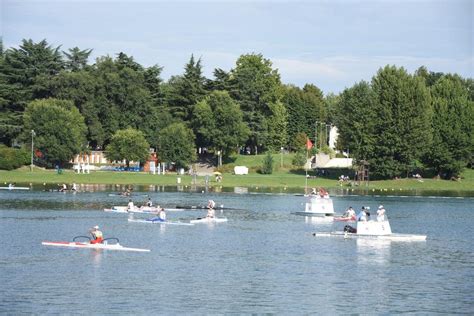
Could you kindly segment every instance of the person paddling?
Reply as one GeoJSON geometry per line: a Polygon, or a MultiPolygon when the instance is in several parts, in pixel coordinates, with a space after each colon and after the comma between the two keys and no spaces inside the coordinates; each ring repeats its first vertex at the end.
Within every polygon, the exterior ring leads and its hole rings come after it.
{"type": "Polygon", "coordinates": [[[165,222],[166,220],[166,213],[164,209],[165,208],[161,208],[159,212],[158,211],[158,216],[150,220],[155,221],[165,222]]]}
{"type": "Polygon", "coordinates": [[[92,239],[90,243],[93,244],[102,243],[103,241],[103,235],[101,231],[99,230],[99,226],[95,225],[97,226],[95,226],[88,231],[92,234],[92,239]]]}
{"type": "Polygon", "coordinates": [[[132,199],[129,199],[129,201],[127,207],[127,212],[133,212],[135,209],[134,203],[133,203],[132,199]]]}
{"type": "Polygon", "coordinates": [[[214,218],[215,216],[215,212],[214,208],[215,206],[215,202],[213,200],[209,200],[208,203],[208,207],[207,205],[208,209],[207,216],[205,217],[210,218],[214,218]]]}

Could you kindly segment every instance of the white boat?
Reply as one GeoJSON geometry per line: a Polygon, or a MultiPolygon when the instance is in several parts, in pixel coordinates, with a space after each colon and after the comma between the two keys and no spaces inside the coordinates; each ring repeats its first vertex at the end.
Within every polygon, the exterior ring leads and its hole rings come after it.
{"type": "Polygon", "coordinates": [[[310,196],[309,201],[305,203],[305,212],[296,212],[292,214],[305,216],[324,217],[330,219],[334,218],[334,208],[332,199],[328,196],[322,197],[317,195],[310,196]]]}
{"type": "Polygon", "coordinates": [[[13,187],[7,186],[9,187],[0,187],[0,189],[5,190],[30,190],[30,188],[28,187],[23,187],[11,186],[13,187]]]}
{"type": "Polygon", "coordinates": [[[170,221],[165,220],[165,221],[156,220],[146,219],[147,220],[139,219],[133,219],[129,218],[128,221],[128,222],[141,223],[158,224],[165,225],[176,225],[187,226],[191,226],[195,225],[193,223],[189,223],[170,221]]]}
{"type": "Polygon", "coordinates": [[[398,234],[392,233],[389,221],[387,219],[384,221],[358,221],[355,232],[344,231],[340,232],[327,232],[313,233],[313,236],[320,237],[330,237],[334,236],[348,238],[363,238],[384,240],[401,241],[425,241],[427,237],[426,235],[398,234]]]}
{"type": "Polygon", "coordinates": [[[190,223],[194,224],[199,223],[215,223],[226,222],[228,221],[227,218],[220,218],[212,217],[214,218],[208,217],[202,217],[204,218],[193,219],[195,220],[190,220],[190,223]]]}
{"type": "Polygon", "coordinates": [[[100,249],[109,250],[126,251],[145,252],[150,252],[150,249],[132,248],[124,247],[118,243],[111,244],[107,244],[106,242],[102,243],[92,244],[89,242],[54,242],[44,241],[41,245],[50,246],[64,247],[75,248],[100,249]]]}
{"type": "MultiPolygon", "coordinates": [[[[132,210],[130,211],[126,210],[129,208],[126,206],[113,206],[112,208],[108,208],[104,209],[105,212],[122,213],[143,213],[148,214],[153,213],[155,214],[159,212],[160,208],[156,207],[150,207],[146,206],[140,207],[136,207],[132,210]]],[[[183,209],[168,208],[164,208],[165,211],[183,211],[183,209]]]]}

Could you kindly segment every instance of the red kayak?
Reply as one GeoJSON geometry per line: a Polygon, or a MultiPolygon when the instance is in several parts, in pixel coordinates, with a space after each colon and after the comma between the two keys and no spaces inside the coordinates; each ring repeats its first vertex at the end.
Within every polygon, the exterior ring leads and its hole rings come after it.
{"type": "Polygon", "coordinates": [[[356,221],[356,216],[348,217],[338,216],[340,217],[334,217],[334,221],[347,222],[356,221]]]}

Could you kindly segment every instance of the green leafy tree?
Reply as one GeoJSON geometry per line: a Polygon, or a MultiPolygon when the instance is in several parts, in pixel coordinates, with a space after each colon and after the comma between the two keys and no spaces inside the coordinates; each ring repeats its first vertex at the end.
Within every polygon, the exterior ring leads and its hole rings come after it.
{"type": "Polygon", "coordinates": [[[273,172],[273,168],[274,162],[273,157],[270,151],[269,150],[263,159],[261,171],[262,174],[272,174],[273,172]]]}
{"type": "Polygon", "coordinates": [[[216,128],[213,130],[211,143],[212,147],[222,151],[223,157],[227,157],[246,141],[249,132],[248,128],[243,121],[243,115],[238,104],[229,96],[227,92],[220,92],[216,91],[209,97],[208,101],[214,114],[214,119],[216,128]]]}
{"type": "Polygon", "coordinates": [[[350,88],[346,88],[341,94],[335,110],[334,121],[338,129],[339,134],[338,141],[338,145],[342,148],[348,149],[352,156],[358,160],[365,160],[373,156],[376,139],[375,130],[375,125],[377,121],[377,116],[375,109],[376,96],[369,84],[367,82],[361,81],[350,88]]]}
{"type": "Polygon", "coordinates": [[[78,70],[73,72],[64,71],[53,78],[50,82],[50,87],[52,95],[56,98],[61,99],[71,100],[79,110],[84,117],[86,125],[88,130],[87,137],[90,147],[95,148],[103,146],[106,138],[101,119],[101,105],[96,94],[96,92],[100,87],[96,79],[90,72],[82,70],[78,70]]]}
{"type": "Polygon", "coordinates": [[[270,60],[266,59],[260,54],[249,54],[240,56],[236,63],[236,67],[230,73],[230,94],[239,104],[244,116],[244,120],[249,127],[250,131],[249,139],[246,144],[250,146],[253,153],[258,153],[258,147],[266,146],[268,139],[268,119],[272,114],[270,108],[270,104],[274,104],[281,100],[281,87],[280,76],[277,70],[272,69],[272,64],[270,60]]]}
{"type": "Polygon", "coordinates": [[[212,148],[216,152],[221,150],[223,157],[227,157],[246,141],[249,132],[247,127],[243,120],[243,116],[238,104],[231,98],[227,92],[215,91],[196,105],[193,123],[199,140],[201,139],[200,143],[212,148]]]}
{"type": "Polygon", "coordinates": [[[110,143],[106,148],[106,155],[109,160],[116,161],[125,160],[128,168],[131,161],[144,163],[149,155],[149,145],[141,131],[132,128],[128,128],[123,130],[118,130],[113,136],[110,143]]]}
{"type": "Polygon", "coordinates": [[[375,111],[377,115],[375,123],[375,146],[369,157],[372,174],[382,178],[391,178],[408,174],[431,146],[431,130],[430,125],[432,112],[429,92],[420,76],[410,76],[405,69],[392,66],[387,66],[378,71],[377,75],[372,80],[372,87],[376,96],[375,111]]]}
{"type": "Polygon", "coordinates": [[[196,136],[196,145],[199,147],[211,147],[216,129],[216,122],[213,110],[208,99],[212,97],[210,96],[202,100],[197,103],[193,110],[193,117],[192,122],[193,130],[196,136]]]}
{"type": "Polygon", "coordinates": [[[16,169],[24,165],[27,165],[30,161],[29,152],[23,149],[19,149],[8,147],[4,145],[0,144],[0,170],[11,170],[16,169]]]}
{"type": "Polygon", "coordinates": [[[474,150],[473,125],[474,119],[474,102],[469,99],[469,92],[466,88],[461,78],[457,76],[447,75],[436,81],[431,90],[434,114],[432,120],[433,144],[430,150],[426,153],[425,161],[429,166],[433,167],[436,172],[445,178],[457,177],[466,166],[472,157],[474,150]]]}
{"type": "Polygon", "coordinates": [[[159,132],[158,147],[158,155],[159,159],[165,162],[170,163],[174,162],[177,168],[187,168],[190,163],[196,160],[196,153],[194,145],[195,137],[191,129],[187,128],[183,123],[173,123],[159,132]]]}
{"type": "Polygon", "coordinates": [[[306,163],[307,159],[306,158],[306,153],[302,150],[298,150],[294,156],[292,160],[292,164],[297,167],[299,168],[303,168],[306,163]]]}
{"type": "Polygon", "coordinates": [[[25,131],[23,136],[26,142],[30,139],[32,129],[35,133],[34,142],[35,148],[41,151],[43,158],[46,163],[62,166],[72,159],[86,147],[86,128],[83,117],[71,101],[52,99],[43,99],[33,101],[29,104],[24,113],[24,127],[25,131]]]}
{"type": "Polygon", "coordinates": [[[269,106],[271,113],[271,115],[268,120],[268,132],[269,138],[267,143],[267,147],[271,150],[275,151],[279,151],[281,147],[286,147],[288,141],[287,124],[287,119],[288,117],[286,108],[281,101],[274,103],[270,103],[269,106]]]}
{"type": "Polygon", "coordinates": [[[291,143],[292,148],[296,150],[297,151],[303,151],[306,147],[307,142],[308,138],[306,134],[303,132],[298,132],[292,140],[292,145],[291,143]]]}
{"type": "MultiPolygon", "coordinates": [[[[291,85],[285,86],[283,101],[287,109],[288,117],[288,139],[293,139],[297,134],[302,132],[308,135],[315,135],[316,129],[318,127],[317,122],[326,122],[328,119],[328,115],[327,104],[324,100],[322,92],[320,89],[313,85],[307,85],[302,89],[291,85]]],[[[319,131],[315,137],[319,137],[319,131]]]]}

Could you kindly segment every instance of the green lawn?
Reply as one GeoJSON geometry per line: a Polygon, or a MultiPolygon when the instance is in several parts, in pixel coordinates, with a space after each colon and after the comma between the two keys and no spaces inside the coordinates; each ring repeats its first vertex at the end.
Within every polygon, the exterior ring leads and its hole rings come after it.
{"type": "MultiPolygon", "coordinates": [[[[78,174],[66,169],[62,174],[58,174],[54,171],[36,169],[32,172],[24,169],[12,171],[0,171],[0,183],[4,185],[14,181],[19,184],[40,183],[65,183],[70,184],[74,182],[78,184],[82,183],[95,184],[130,184],[153,185],[176,185],[179,176],[182,185],[191,185],[193,180],[191,176],[171,173],[166,175],[154,175],[142,173],[124,172],[96,171],[89,174],[78,174]]],[[[247,175],[233,175],[229,173],[224,173],[222,183],[216,183],[214,177],[208,177],[209,185],[213,186],[234,187],[239,186],[253,188],[270,188],[274,187],[285,188],[305,188],[305,175],[282,171],[277,171],[270,175],[263,175],[256,173],[251,173],[247,175]]],[[[368,190],[379,190],[386,191],[401,190],[474,191],[474,170],[465,170],[462,181],[453,181],[429,179],[423,179],[422,182],[415,179],[410,179],[371,181],[368,187],[362,187],[368,190]]],[[[310,178],[306,181],[309,187],[341,188],[340,183],[335,180],[320,178],[310,178]]],[[[202,176],[196,178],[196,185],[205,185],[206,177],[202,176]]],[[[344,184],[342,188],[356,188],[344,184]]]]}

